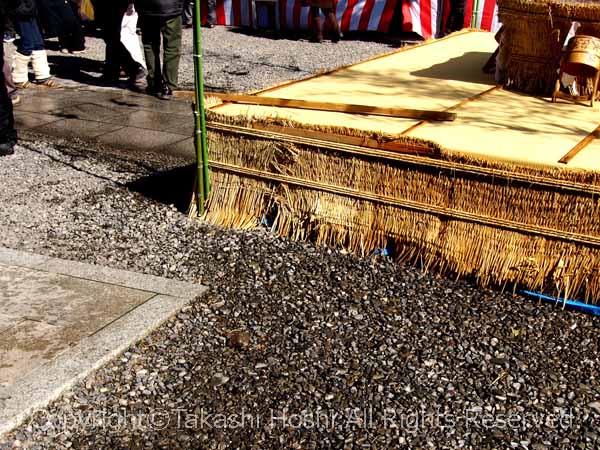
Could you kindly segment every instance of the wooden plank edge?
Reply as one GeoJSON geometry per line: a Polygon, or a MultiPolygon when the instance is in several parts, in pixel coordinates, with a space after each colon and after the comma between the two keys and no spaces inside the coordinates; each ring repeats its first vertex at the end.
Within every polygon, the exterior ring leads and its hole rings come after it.
{"type": "Polygon", "coordinates": [[[420,119],[435,121],[452,121],[456,119],[456,113],[445,111],[432,111],[407,108],[381,107],[366,105],[334,103],[272,97],[265,97],[235,94],[211,94],[226,102],[263,106],[314,110],[321,111],[354,114],[373,115],[389,117],[420,119]]]}
{"type": "Polygon", "coordinates": [[[567,153],[561,158],[558,162],[562,164],[567,164],[580,152],[594,141],[600,137],[600,125],[579,142],[567,153]]]}
{"type": "Polygon", "coordinates": [[[366,137],[350,136],[312,130],[272,125],[253,124],[253,129],[268,131],[284,135],[290,135],[329,142],[370,148],[378,150],[385,150],[399,153],[420,155],[432,157],[440,157],[440,152],[431,147],[424,145],[412,145],[406,142],[392,141],[381,142],[375,139],[366,137]]]}

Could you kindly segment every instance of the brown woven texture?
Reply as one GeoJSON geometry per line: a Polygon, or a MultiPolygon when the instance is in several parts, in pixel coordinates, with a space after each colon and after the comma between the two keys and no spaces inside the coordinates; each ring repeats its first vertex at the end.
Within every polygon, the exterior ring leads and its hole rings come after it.
{"type": "MultiPolygon", "coordinates": [[[[352,156],[341,152],[221,131],[208,131],[211,161],[352,190],[366,195],[364,199],[266,179],[241,175],[218,169],[212,171],[212,190],[205,217],[211,223],[229,227],[250,228],[258,226],[264,217],[276,210],[272,227],[274,232],[294,239],[311,240],[321,244],[345,248],[360,255],[368,255],[375,249],[393,245],[400,260],[416,264],[426,270],[474,279],[483,286],[498,286],[511,289],[518,286],[550,294],[576,297],[595,302],[600,300],[600,215],[598,209],[599,178],[595,173],[556,169],[517,168],[505,164],[479,161],[443,152],[442,159],[476,166],[497,174],[505,171],[507,176],[485,176],[372,157],[352,156]],[[511,180],[510,173],[535,177],[548,177],[574,187],[569,190],[511,180]],[[593,244],[546,236],[527,231],[537,226],[562,233],[589,236],[593,244]],[[463,213],[499,221],[509,221],[521,224],[517,229],[510,229],[459,219],[463,213]],[[419,209],[404,208],[371,200],[374,195],[426,205],[419,209]],[[435,213],[437,207],[459,212],[455,217],[435,213]]],[[[225,119],[231,124],[251,126],[249,119],[226,117],[209,112],[209,120],[225,119]]],[[[356,133],[347,129],[332,129],[336,134],[356,133]]]]}
{"type": "Polygon", "coordinates": [[[506,87],[531,94],[550,95],[554,86],[565,40],[572,23],[577,20],[583,22],[579,33],[600,36],[600,2],[590,1],[510,0],[498,0],[499,18],[504,25],[503,44],[507,46],[509,55],[506,87]]]}
{"type": "Polygon", "coordinates": [[[562,48],[572,21],[554,18],[551,11],[551,1],[498,0],[499,18],[504,25],[504,32],[502,38],[503,45],[507,47],[509,54],[507,66],[507,78],[505,82],[505,87],[532,94],[548,95],[552,93],[556,79],[562,53],[562,48]]]}

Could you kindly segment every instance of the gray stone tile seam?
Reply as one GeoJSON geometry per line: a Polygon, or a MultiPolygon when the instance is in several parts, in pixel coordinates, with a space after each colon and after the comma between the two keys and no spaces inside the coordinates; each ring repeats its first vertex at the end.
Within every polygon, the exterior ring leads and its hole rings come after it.
{"type": "MultiPolygon", "coordinates": [[[[22,130],[27,131],[34,131],[36,128],[45,126],[66,120],[65,118],[60,118],[51,114],[40,113],[38,112],[23,111],[23,114],[28,114],[37,116],[48,115],[52,116],[57,120],[52,120],[52,121],[39,124],[33,127],[30,127],[22,128],[22,130]]],[[[18,125],[16,129],[19,129],[18,125]]]]}
{"type": "MultiPolygon", "coordinates": [[[[94,336],[111,326],[116,322],[124,317],[129,314],[133,312],[161,294],[153,292],[149,292],[155,294],[142,302],[132,307],[122,314],[112,320],[108,323],[104,325],[90,334],[85,337],[87,338],[94,336]]],[[[189,298],[188,301],[192,301],[189,298]]],[[[150,291],[146,291],[144,292],[148,292],[150,291]]]]}
{"type": "MultiPolygon", "coordinates": [[[[138,291],[151,294],[158,295],[166,295],[174,297],[178,296],[170,294],[162,294],[158,292],[142,288],[125,286],[121,284],[113,282],[103,281],[96,280],[66,273],[60,273],[47,270],[40,267],[36,267],[34,268],[28,268],[28,269],[45,273],[64,276],[93,283],[102,284],[115,287],[138,291]]],[[[150,277],[152,275],[136,272],[130,272],[138,275],[150,277]]],[[[178,280],[173,280],[165,278],[165,280],[174,281],[182,283],[194,284],[178,280]]],[[[52,260],[61,260],[58,258],[51,258],[50,260],[39,265],[43,265],[52,260]]],[[[127,272],[129,271],[122,269],[115,269],[111,267],[108,267],[109,269],[122,271],[127,272]]],[[[94,265],[88,263],[83,264],[94,265]]],[[[184,297],[178,297],[180,298],[186,298],[184,297]]],[[[190,300],[193,298],[187,298],[190,300]]]]}
{"type": "MultiPolygon", "coordinates": [[[[97,139],[108,134],[115,133],[125,128],[130,128],[138,130],[149,131],[153,131],[161,133],[185,137],[179,141],[179,140],[167,145],[173,145],[186,139],[190,137],[186,134],[178,133],[180,132],[158,130],[153,128],[148,128],[130,125],[126,125],[118,129],[108,132],[95,137],[94,139],[97,139]]],[[[146,150],[152,150],[158,148],[164,147],[164,144],[156,144],[158,145],[146,147],[146,150]]],[[[106,122],[101,122],[109,125],[113,123],[106,122]]]]}
{"type": "Polygon", "coordinates": [[[14,328],[18,325],[27,320],[30,320],[22,316],[22,318],[12,324],[7,328],[3,330],[0,331],[0,337],[14,328]]]}
{"type": "MultiPolygon", "coordinates": [[[[191,301],[199,295],[194,295],[183,297],[172,294],[167,294],[146,289],[142,287],[129,287],[122,284],[106,281],[101,281],[88,278],[67,273],[61,273],[47,270],[41,267],[51,262],[59,262],[64,260],[60,258],[50,257],[43,255],[39,255],[46,259],[39,264],[28,266],[16,264],[17,266],[40,272],[70,277],[70,278],[122,288],[129,289],[156,295],[165,295],[179,298],[183,298],[191,301]]],[[[208,287],[200,283],[195,283],[162,277],[158,277],[148,274],[110,267],[104,266],[97,266],[99,267],[122,272],[126,272],[145,277],[154,277],[165,280],[168,282],[183,283],[191,286],[206,288],[208,287]]],[[[19,250],[16,250],[5,247],[0,247],[0,250],[7,249],[13,252],[30,254],[32,253],[19,250]]],[[[97,265],[85,262],[72,261],[78,263],[85,264],[92,267],[97,265]]]]}
{"type": "MultiPolygon", "coordinates": [[[[105,125],[113,125],[118,126],[118,125],[98,120],[85,119],[79,118],[62,117],[57,120],[49,122],[30,128],[25,129],[26,131],[33,132],[44,134],[43,129],[46,126],[71,119],[75,119],[81,121],[92,122],[105,125]]],[[[88,139],[95,140],[104,135],[110,133],[118,131],[126,127],[122,126],[118,128],[101,134],[94,137],[88,137],[82,136],[81,139],[88,139]]],[[[49,113],[46,115],[55,115],[50,113],[49,113]]]]}

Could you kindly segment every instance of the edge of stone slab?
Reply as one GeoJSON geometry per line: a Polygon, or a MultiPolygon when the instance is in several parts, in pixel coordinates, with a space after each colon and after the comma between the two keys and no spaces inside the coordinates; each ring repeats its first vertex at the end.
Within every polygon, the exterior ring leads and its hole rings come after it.
{"type": "MultiPolygon", "coordinates": [[[[80,381],[124,351],[131,345],[141,340],[180,311],[193,297],[188,299],[165,295],[157,295],[95,334],[84,339],[79,344],[63,353],[25,378],[16,387],[0,391],[0,443],[7,433],[25,422],[33,414],[42,409],[80,381]]],[[[203,286],[203,292],[207,289],[203,286]]]]}
{"type": "Polygon", "coordinates": [[[0,264],[11,265],[16,265],[27,268],[36,269],[40,265],[52,258],[41,255],[12,249],[4,247],[0,247],[0,264]]]}
{"type": "Polygon", "coordinates": [[[124,287],[176,297],[188,298],[200,295],[205,291],[205,287],[201,285],[134,272],[63,259],[56,258],[0,247],[0,263],[11,265],[17,265],[37,270],[55,273],[102,283],[118,285],[124,287]]]}

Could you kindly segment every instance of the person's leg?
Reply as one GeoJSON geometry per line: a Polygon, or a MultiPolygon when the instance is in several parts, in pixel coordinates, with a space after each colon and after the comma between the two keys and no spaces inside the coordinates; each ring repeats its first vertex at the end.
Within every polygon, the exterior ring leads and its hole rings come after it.
{"type": "Polygon", "coordinates": [[[57,29],[59,43],[64,51],[75,52],[81,52],[85,50],[85,39],[79,18],[68,1],[62,0],[52,0],[47,3],[60,25],[57,29]]]}
{"type": "Polygon", "coordinates": [[[28,18],[30,19],[17,20],[16,24],[19,30],[20,38],[17,44],[17,51],[22,54],[27,56],[31,55],[32,51],[44,49],[44,43],[39,26],[35,18],[28,18]]]}
{"type": "Polygon", "coordinates": [[[17,89],[12,77],[10,62],[4,54],[3,64],[4,62],[3,69],[3,73],[7,92],[10,98],[13,99],[18,97],[16,93],[17,89]]]}
{"type": "Polygon", "coordinates": [[[18,24],[21,37],[15,56],[13,71],[13,81],[20,87],[27,87],[28,81],[28,76],[27,65],[31,60],[36,82],[50,87],[56,87],[58,84],[51,77],[49,65],[47,59],[47,54],[44,46],[44,42],[37,20],[32,18],[24,21],[18,21],[18,24]]]}
{"type": "Polygon", "coordinates": [[[5,44],[6,43],[10,43],[14,41],[16,36],[16,33],[14,25],[12,20],[7,16],[5,16],[4,21],[4,31],[3,36],[5,44]]]}
{"type": "Polygon", "coordinates": [[[178,84],[178,75],[181,52],[181,41],[182,33],[181,16],[176,17],[165,21],[160,29],[163,37],[163,59],[164,63],[163,70],[163,79],[167,87],[171,90],[176,89],[178,84]]]}
{"type": "MultiPolygon", "coordinates": [[[[13,148],[17,141],[17,133],[14,127],[14,120],[12,103],[5,86],[4,72],[3,69],[0,73],[0,157],[14,153],[13,148]]],[[[4,34],[4,17],[0,15],[0,34],[4,34]]],[[[4,64],[4,51],[3,46],[0,46],[0,64],[4,64]]]]}
{"type": "Polygon", "coordinates": [[[17,44],[17,50],[14,54],[12,72],[13,80],[17,86],[22,88],[26,87],[29,82],[28,75],[28,65],[32,58],[32,53],[37,50],[44,49],[43,41],[36,19],[31,18],[27,19],[22,19],[15,22],[19,32],[20,38],[17,44]]]}
{"type": "Polygon", "coordinates": [[[207,16],[207,22],[211,27],[217,24],[216,5],[216,0],[207,0],[207,5],[208,9],[207,16]]]}
{"type": "Polygon", "coordinates": [[[102,33],[105,44],[105,64],[103,72],[103,77],[106,81],[114,83],[118,81],[121,65],[122,50],[121,37],[121,24],[127,5],[123,4],[116,5],[115,2],[108,2],[110,7],[102,15],[103,20],[102,25],[103,26],[102,33]]]}
{"type": "Polygon", "coordinates": [[[192,26],[193,22],[194,10],[194,0],[185,0],[184,3],[182,15],[182,25],[187,27],[192,26]]]}
{"type": "Polygon", "coordinates": [[[141,18],[141,22],[142,40],[147,68],[148,91],[153,92],[158,92],[162,85],[162,77],[160,61],[161,24],[158,19],[146,16],[141,18]]]}
{"type": "Polygon", "coordinates": [[[332,42],[338,42],[342,36],[341,34],[339,25],[334,10],[330,8],[323,9],[323,13],[331,25],[333,34],[332,42]]]}
{"type": "Polygon", "coordinates": [[[314,41],[320,43],[323,41],[322,22],[320,15],[319,7],[311,6],[310,9],[310,14],[312,18],[315,36],[314,34],[314,41]]]}

